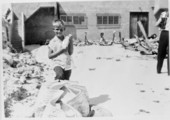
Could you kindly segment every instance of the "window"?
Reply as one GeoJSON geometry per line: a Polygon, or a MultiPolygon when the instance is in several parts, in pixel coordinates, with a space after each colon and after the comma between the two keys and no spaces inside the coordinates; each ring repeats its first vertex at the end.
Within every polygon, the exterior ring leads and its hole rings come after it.
{"type": "Polygon", "coordinates": [[[114,22],[113,17],[113,16],[109,16],[109,24],[113,24],[113,20],[114,22]]]}
{"type": "Polygon", "coordinates": [[[75,25],[76,28],[87,28],[87,18],[85,14],[71,14],[67,15],[61,15],[60,17],[66,24],[67,25],[75,25]]]}
{"type": "Polygon", "coordinates": [[[67,16],[67,21],[65,22],[72,23],[72,16],[67,16]]]}
{"type": "Polygon", "coordinates": [[[114,16],[114,24],[119,24],[119,17],[118,16],[114,16]]]}
{"type": "Polygon", "coordinates": [[[107,24],[108,21],[107,16],[103,16],[103,24],[107,24]]]}
{"type": "Polygon", "coordinates": [[[120,15],[118,14],[97,14],[97,26],[100,27],[120,27],[120,15]]]}
{"type": "Polygon", "coordinates": [[[78,16],[74,16],[73,19],[74,23],[73,21],[74,24],[79,24],[79,17],[78,16]]]}
{"type": "Polygon", "coordinates": [[[66,16],[61,16],[61,18],[65,23],[67,19],[66,16]]]}
{"type": "Polygon", "coordinates": [[[80,16],[79,19],[80,24],[85,25],[85,20],[84,16],[80,16]]]}
{"type": "Polygon", "coordinates": [[[97,16],[97,24],[102,24],[102,16],[97,16]]]}

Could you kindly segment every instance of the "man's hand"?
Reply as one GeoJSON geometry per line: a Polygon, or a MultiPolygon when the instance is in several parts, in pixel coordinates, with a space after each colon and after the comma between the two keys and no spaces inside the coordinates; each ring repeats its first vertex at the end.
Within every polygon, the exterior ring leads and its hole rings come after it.
{"type": "Polygon", "coordinates": [[[72,35],[70,33],[68,36],[67,35],[63,41],[62,48],[65,49],[67,48],[69,44],[72,37],[72,35]]]}

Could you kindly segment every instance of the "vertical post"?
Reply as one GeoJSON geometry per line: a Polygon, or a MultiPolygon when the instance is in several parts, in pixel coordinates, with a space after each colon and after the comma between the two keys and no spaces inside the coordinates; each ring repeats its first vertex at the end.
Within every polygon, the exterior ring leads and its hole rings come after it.
{"type": "Polygon", "coordinates": [[[58,15],[57,14],[57,1],[54,7],[54,16],[58,15]]]}
{"type": "MultiPolygon", "coordinates": [[[[170,77],[170,38],[169,40],[169,41],[168,47],[169,45],[168,49],[169,47],[168,52],[168,74],[170,77]]],[[[170,5],[170,4],[168,4],[168,11],[169,13],[170,5]]],[[[168,28],[168,32],[169,30],[170,31],[170,28],[168,28]]],[[[169,36],[170,36],[170,32],[169,32],[169,36]]],[[[169,2],[169,1],[168,0],[168,2],[169,2]]]]}
{"type": "Polygon", "coordinates": [[[21,23],[22,21],[21,27],[22,31],[21,35],[22,41],[22,47],[24,51],[25,47],[25,18],[23,12],[21,14],[21,23]]]}
{"type": "Polygon", "coordinates": [[[115,35],[116,31],[113,31],[113,39],[112,37],[113,43],[115,39],[115,35]]]}
{"type": "Polygon", "coordinates": [[[60,19],[60,14],[59,7],[59,3],[57,1],[54,7],[54,17],[58,19],[60,19]]]}
{"type": "Polygon", "coordinates": [[[10,19],[11,21],[10,20],[9,31],[9,41],[11,44],[12,38],[12,33],[13,27],[13,23],[14,19],[13,21],[14,17],[13,19],[14,14],[12,10],[11,13],[10,19]]]}
{"type": "Polygon", "coordinates": [[[87,32],[85,32],[85,45],[87,45],[88,44],[87,39],[87,32]]]}
{"type": "Polygon", "coordinates": [[[57,15],[60,20],[60,6],[58,2],[57,3],[57,15]]]}
{"type": "Polygon", "coordinates": [[[121,33],[120,31],[119,34],[119,36],[120,42],[122,38],[121,33]]]}

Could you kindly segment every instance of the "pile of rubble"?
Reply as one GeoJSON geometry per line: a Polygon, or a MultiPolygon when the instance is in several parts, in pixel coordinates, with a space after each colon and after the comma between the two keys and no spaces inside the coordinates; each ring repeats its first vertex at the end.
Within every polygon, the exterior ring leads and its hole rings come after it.
{"type": "Polygon", "coordinates": [[[41,54],[37,54],[43,49],[48,47],[43,46],[32,52],[18,53],[12,53],[11,48],[7,47],[3,50],[3,81],[4,97],[5,113],[5,117],[9,117],[13,118],[18,117],[32,118],[33,117],[37,118],[38,117],[82,117],[109,116],[113,116],[110,112],[98,106],[93,106],[89,104],[89,100],[87,91],[85,87],[80,85],[76,82],[70,81],[54,81],[54,77],[55,75],[52,69],[49,64],[45,64],[45,61],[41,61],[41,54]],[[21,111],[25,111],[26,108],[27,112],[20,113],[21,111]],[[21,105],[23,107],[17,107],[21,105]]]}
{"type": "Polygon", "coordinates": [[[83,40],[85,41],[78,39],[76,40],[72,40],[74,41],[73,45],[76,46],[84,46],[95,45],[99,44],[95,41],[89,40],[83,40]]]}
{"type": "Polygon", "coordinates": [[[105,46],[109,46],[113,45],[114,41],[112,40],[107,40],[105,44],[101,43],[99,42],[101,41],[87,40],[83,40],[85,41],[81,40],[77,39],[79,40],[74,40],[74,44],[73,42],[74,46],[88,46],[92,45],[105,46]]]}
{"type": "MultiPolygon", "coordinates": [[[[76,39],[72,40],[74,41],[73,45],[74,43],[74,46],[85,46],[94,45],[105,46],[109,46],[113,45],[114,41],[114,38],[111,40],[105,40],[103,37],[104,41],[104,42],[99,41],[101,40],[95,41],[97,40],[91,40],[87,38],[87,32],[85,32],[85,36],[84,40],[76,39]]],[[[115,31],[113,34],[113,38],[114,36],[115,38],[115,31]]]]}
{"type": "Polygon", "coordinates": [[[143,55],[152,55],[157,54],[158,50],[159,39],[156,34],[154,34],[148,37],[146,34],[145,30],[141,22],[142,21],[138,21],[137,23],[139,27],[141,32],[142,32],[142,37],[139,38],[138,36],[134,34],[134,38],[132,39],[124,39],[124,37],[121,41],[120,39],[120,42],[123,46],[126,50],[127,49],[138,51],[141,51],[139,52],[143,55]]]}
{"type": "Polygon", "coordinates": [[[158,40],[158,38],[154,36],[156,36],[156,34],[154,34],[150,37],[149,38],[147,43],[145,40],[145,38],[139,38],[139,37],[135,35],[135,38],[129,39],[124,39],[124,37],[121,41],[122,46],[126,49],[132,50],[135,51],[141,51],[139,52],[143,55],[152,55],[157,54],[158,50],[158,43],[159,45],[158,40]]]}
{"type": "Polygon", "coordinates": [[[141,51],[139,52],[143,55],[152,55],[157,54],[158,49],[159,39],[156,34],[154,34],[148,37],[146,34],[146,33],[142,24],[141,21],[137,21],[139,22],[137,23],[142,33],[142,37],[138,37],[138,36],[134,34],[134,37],[132,39],[122,38],[121,33],[122,32],[114,31],[113,32],[113,36],[112,40],[106,40],[103,38],[105,40],[103,43],[99,43],[101,42],[99,41],[88,40],[87,38],[87,34],[85,31],[85,39],[83,40],[74,40],[74,45],[77,46],[84,46],[93,45],[106,46],[110,46],[114,44],[122,44],[122,46],[126,49],[132,50],[135,51],[141,51]]]}

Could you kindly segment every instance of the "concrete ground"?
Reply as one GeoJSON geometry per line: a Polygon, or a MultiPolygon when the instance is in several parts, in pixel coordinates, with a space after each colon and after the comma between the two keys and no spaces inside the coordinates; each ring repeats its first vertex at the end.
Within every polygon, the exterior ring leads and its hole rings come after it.
{"type": "MultiPolygon", "coordinates": [[[[141,54],[137,51],[125,50],[122,46],[118,44],[114,44],[113,46],[95,46],[97,45],[88,46],[74,47],[74,54],[72,55],[73,63],[73,67],[72,74],[70,80],[73,81],[78,81],[82,85],[86,87],[89,95],[90,100],[90,104],[94,104],[105,108],[110,111],[113,115],[112,119],[117,120],[170,120],[170,77],[167,72],[167,60],[165,60],[163,66],[161,75],[156,73],[156,65],[157,63],[156,56],[150,55],[146,56],[141,54]]],[[[41,60],[48,61],[44,54],[47,54],[46,47],[40,49],[44,49],[43,53],[39,56],[41,60]]],[[[27,47],[32,49],[35,47],[27,47]]],[[[42,50],[39,51],[42,52],[42,50]]]]}
{"type": "Polygon", "coordinates": [[[115,120],[120,120],[124,119],[129,120],[136,120],[140,119],[145,120],[153,120],[157,119],[166,120],[170,119],[170,77],[167,72],[167,60],[165,60],[162,70],[162,74],[156,74],[156,66],[157,62],[156,60],[156,56],[146,56],[140,55],[140,53],[136,51],[125,50],[121,45],[114,45],[112,46],[93,46],[75,47],[73,57],[74,64],[72,73],[71,78],[72,81],[78,81],[87,88],[89,95],[91,104],[96,104],[111,111],[115,120]]]}

